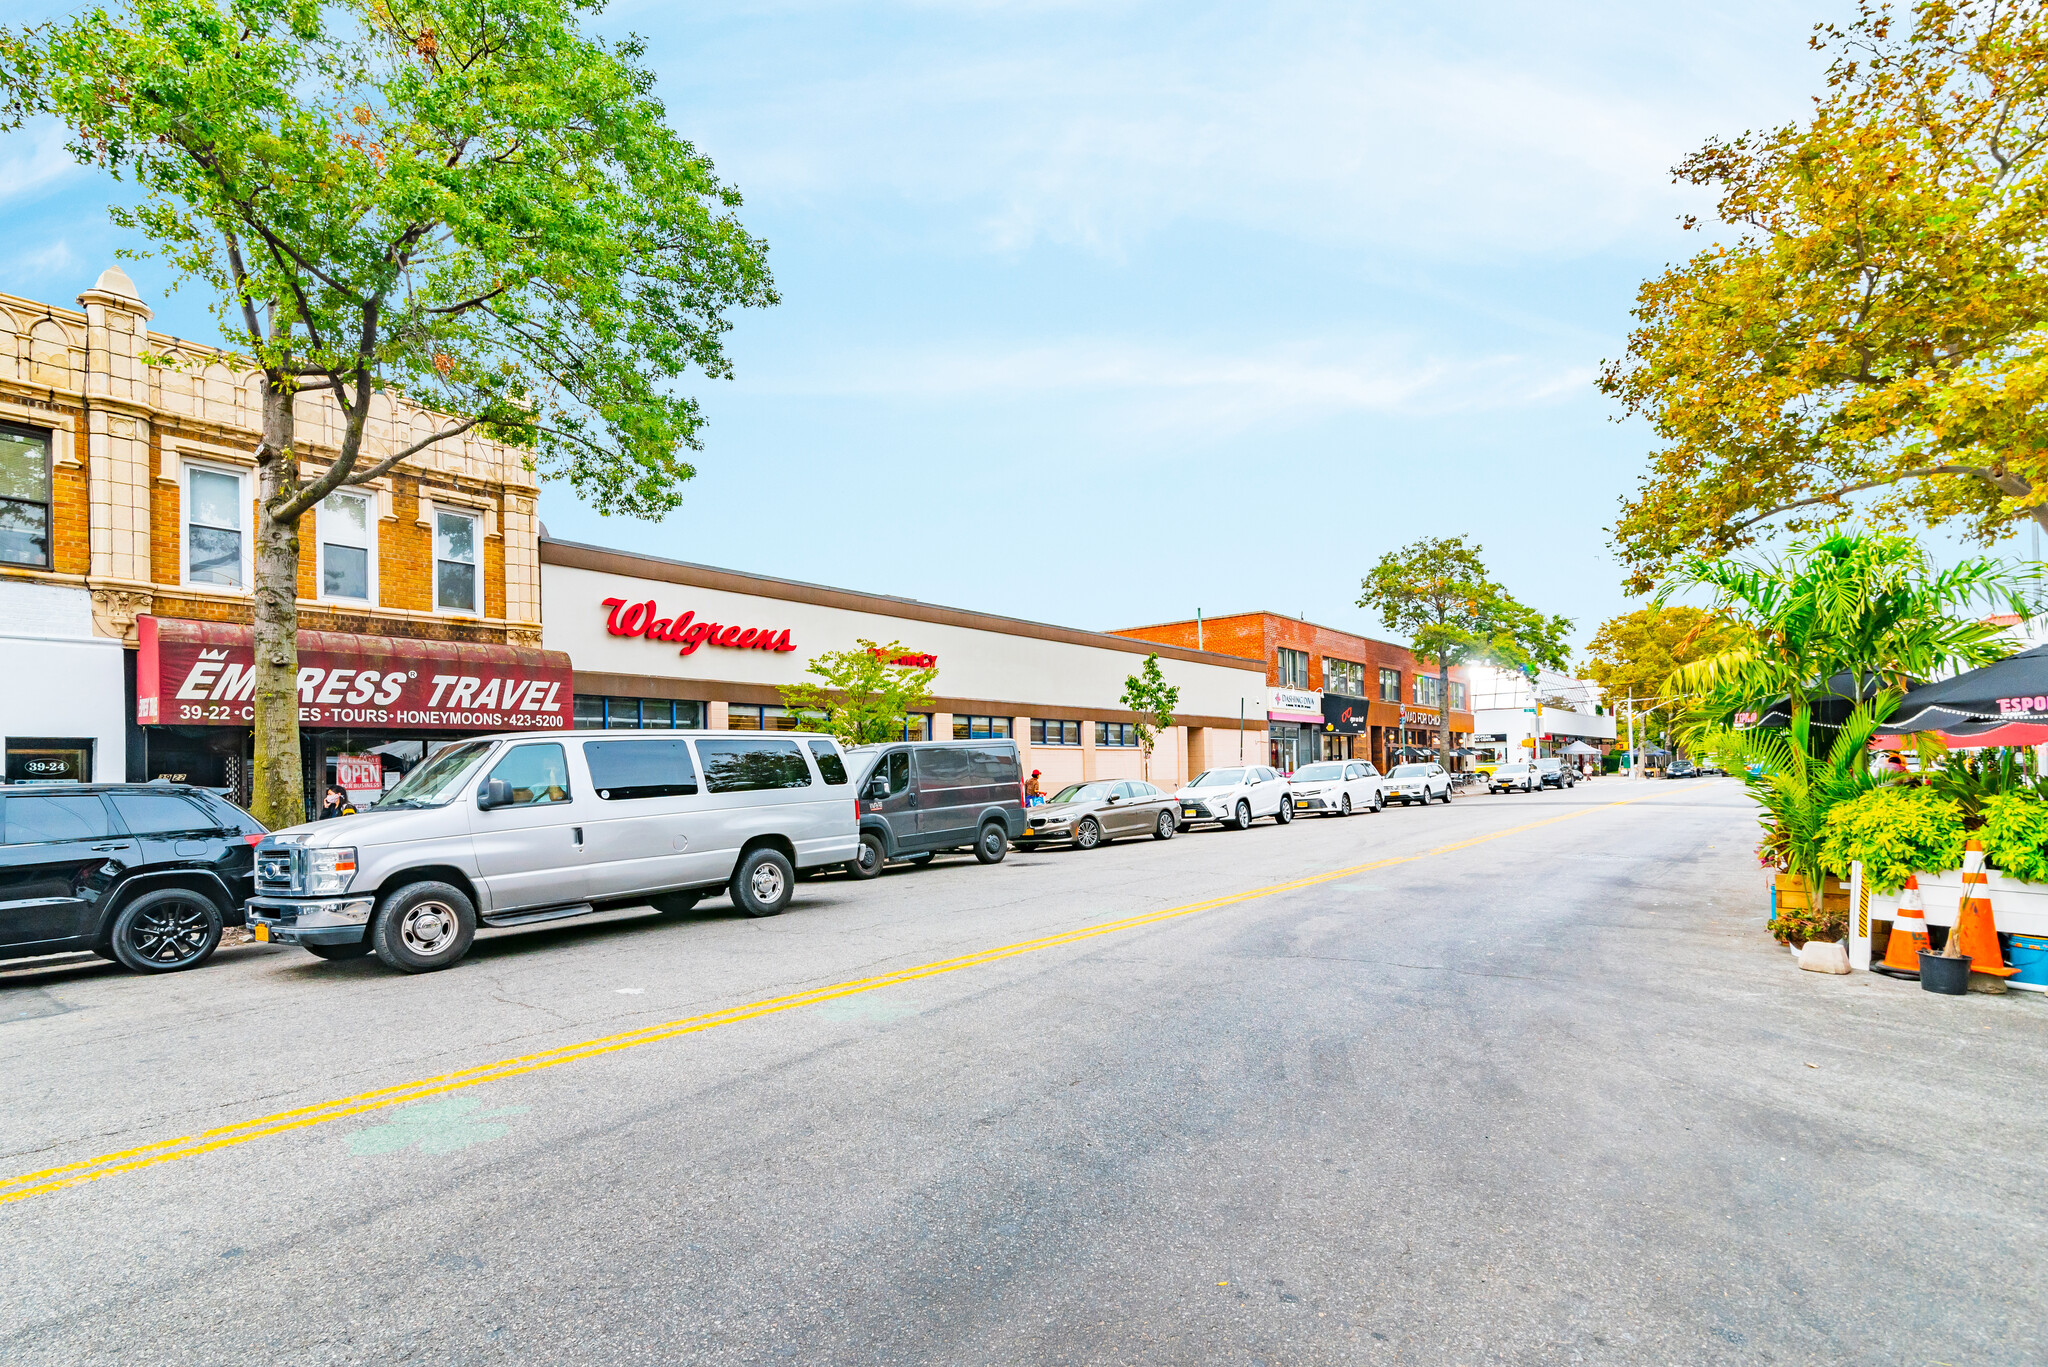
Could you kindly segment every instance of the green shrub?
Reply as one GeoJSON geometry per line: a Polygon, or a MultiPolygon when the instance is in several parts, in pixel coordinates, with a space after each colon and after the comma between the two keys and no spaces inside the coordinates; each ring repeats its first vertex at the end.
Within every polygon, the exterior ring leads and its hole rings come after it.
{"type": "Polygon", "coordinates": [[[1852,861],[1863,862],[1865,882],[1874,891],[1889,894],[1899,890],[1910,872],[1944,872],[1961,866],[1965,838],[1963,812],[1958,804],[1924,787],[1891,786],[1870,791],[1834,806],[1826,816],[1820,844],[1822,865],[1845,879],[1852,861]]]}
{"type": "Polygon", "coordinates": [[[2007,793],[1984,798],[1981,807],[1984,825],[1976,834],[1984,842],[1988,863],[2008,874],[2025,882],[2048,883],[2048,813],[2048,802],[2027,793],[2007,793]]]}

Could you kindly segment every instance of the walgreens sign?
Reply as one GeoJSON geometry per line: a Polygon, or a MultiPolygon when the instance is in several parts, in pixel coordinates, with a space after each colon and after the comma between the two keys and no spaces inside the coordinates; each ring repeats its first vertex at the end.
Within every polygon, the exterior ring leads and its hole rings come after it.
{"type": "MultiPolygon", "coordinates": [[[[567,655],[527,648],[300,631],[298,637],[296,686],[301,724],[407,730],[515,730],[568,728],[573,678],[567,655]]],[[[137,722],[144,725],[250,725],[253,721],[253,631],[247,626],[138,617],[137,722]]]]}
{"type": "Polygon", "coordinates": [[[691,655],[701,646],[786,652],[795,650],[788,628],[750,626],[697,619],[694,610],[671,616],[662,616],[655,600],[632,602],[619,598],[605,598],[601,604],[609,609],[605,630],[613,636],[637,637],[679,645],[679,655],[691,655]]]}

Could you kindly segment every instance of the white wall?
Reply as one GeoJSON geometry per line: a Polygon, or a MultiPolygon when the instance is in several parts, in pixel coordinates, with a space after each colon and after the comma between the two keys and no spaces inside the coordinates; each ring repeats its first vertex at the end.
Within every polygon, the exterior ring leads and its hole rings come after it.
{"type": "Polygon", "coordinates": [[[126,777],[123,653],[121,642],[93,635],[90,594],[82,588],[0,579],[0,744],[11,738],[89,737],[95,741],[94,779],[118,782],[126,777]]]}

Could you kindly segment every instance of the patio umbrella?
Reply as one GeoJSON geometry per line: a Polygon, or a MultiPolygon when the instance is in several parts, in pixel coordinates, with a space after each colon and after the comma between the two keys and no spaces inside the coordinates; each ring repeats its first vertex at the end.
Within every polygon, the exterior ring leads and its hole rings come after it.
{"type": "Polygon", "coordinates": [[[2035,729],[2048,732],[2048,646],[2041,646],[1950,679],[1918,686],[1906,694],[1891,719],[1877,730],[1880,737],[1934,732],[1974,746],[2038,743],[2030,737],[2035,729]]]}
{"type": "MultiPolygon", "coordinates": [[[[1857,701],[1875,698],[1883,689],[1884,683],[1877,675],[1857,676],[1845,671],[1831,677],[1824,691],[1811,699],[1811,715],[1814,725],[1839,726],[1846,722],[1857,701]]],[[[1790,726],[1791,712],[1789,697],[1782,695],[1766,704],[1757,720],[1748,725],[1759,727],[1785,728],[1790,726]]]]}
{"type": "Polygon", "coordinates": [[[1574,742],[1565,747],[1561,753],[1564,755],[1577,757],[1598,756],[1602,753],[1596,748],[1581,742],[1574,742]]]}

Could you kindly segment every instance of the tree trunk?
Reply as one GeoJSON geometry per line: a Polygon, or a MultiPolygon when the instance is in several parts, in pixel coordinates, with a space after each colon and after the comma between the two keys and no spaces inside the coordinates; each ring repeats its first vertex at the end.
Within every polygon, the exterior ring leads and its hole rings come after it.
{"type": "Polygon", "coordinates": [[[253,814],[273,830],[302,823],[306,819],[300,738],[296,643],[296,597],[299,562],[298,520],[278,521],[270,510],[299,489],[299,468],[294,447],[293,394],[274,376],[265,376],[263,435],[258,451],[254,570],[254,735],[253,814]]]}
{"type": "Polygon", "coordinates": [[[1448,661],[1440,661],[1439,672],[1439,699],[1440,721],[1439,744],[1439,762],[1446,771],[1451,770],[1450,739],[1450,709],[1448,687],[1448,661]]]}

